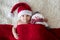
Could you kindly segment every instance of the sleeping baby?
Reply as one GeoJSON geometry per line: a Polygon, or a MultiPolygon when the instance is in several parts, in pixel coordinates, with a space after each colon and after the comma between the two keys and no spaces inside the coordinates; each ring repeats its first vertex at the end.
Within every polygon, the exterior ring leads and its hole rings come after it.
{"type": "Polygon", "coordinates": [[[31,18],[31,22],[29,23],[34,24],[41,24],[46,26],[47,27],[48,27],[47,20],[48,22],[47,18],[43,18],[45,17],[37,11],[37,12],[34,13],[31,18]]]}

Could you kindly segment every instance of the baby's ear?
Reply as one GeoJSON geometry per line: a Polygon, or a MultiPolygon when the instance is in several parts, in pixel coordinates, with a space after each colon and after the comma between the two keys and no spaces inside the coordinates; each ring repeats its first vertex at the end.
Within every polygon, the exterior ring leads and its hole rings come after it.
{"type": "Polygon", "coordinates": [[[43,19],[45,20],[43,21],[48,22],[48,19],[46,18],[43,19]]]}

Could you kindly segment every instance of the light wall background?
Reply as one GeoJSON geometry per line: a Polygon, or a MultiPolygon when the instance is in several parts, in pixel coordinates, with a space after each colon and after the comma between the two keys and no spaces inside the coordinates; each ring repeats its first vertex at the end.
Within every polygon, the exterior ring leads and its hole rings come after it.
{"type": "Polygon", "coordinates": [[[60,28],[60,0],[0,0],[0,24],[12,24],[11,18],[7,17],[8,15],[9,14],[10,14],[11,7],[15,4],[19,2],[27,2],[31,7],[33,11],[33,12],[38,11],[40,11],[47,19],[48,17],[48,23],[51,28],[60,28]]]}

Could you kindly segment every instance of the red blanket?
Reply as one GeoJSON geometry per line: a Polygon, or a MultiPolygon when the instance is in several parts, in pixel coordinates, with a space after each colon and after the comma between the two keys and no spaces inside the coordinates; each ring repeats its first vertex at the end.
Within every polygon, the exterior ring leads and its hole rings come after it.
{"type": "Polygon", "coordinates": [[[26,25],[27,24],[23,25],[19,25],[17,28],[17,31],[19,35],[19,40],[58,40],[58,38],[53,34],[46,29],[44,25],[36,24],[30,24],[26,25]]]}
{"type": "Polygon", "coordinates": [[[59,38],[59,40],[60,40],[60,28],[52,28],[54,29],[50,29],[50,30],[55,36],[59,38]]]}
{"type": "MultiPolygon", "coordinates": [[[[60,40],[59,37],[60,39],[60,33],[59,35],[60,31],[60,29],[58,32],[56,28],[56,31],[55,29],[51,30],[50,31],[45,28],[45,26],[37,24],[36,25],[34,24],[26,24],[24,25],[18,25],[17,30],[18,35],[19,33],[19,39],[17,40],[60,40]]],[[[0,40],[16,40],[12,34],[12,25],[10,25],[2,24],[4,25],[0,24],[0,40]]]]}
{"type": "Polygon", "coordinates": [[[12,34],[12,25],[2,24],[0,24],[0,40],[12,40],[10,39],[15,40],[12,34]]]}

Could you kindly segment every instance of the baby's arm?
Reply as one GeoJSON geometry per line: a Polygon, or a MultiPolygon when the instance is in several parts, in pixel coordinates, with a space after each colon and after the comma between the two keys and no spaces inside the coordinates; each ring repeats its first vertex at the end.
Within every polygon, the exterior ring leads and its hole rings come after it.
{"type": "Polygon", "coordinates": [[[18,34],[16,32],[16,28],[14,27],[12,27],[12,31],[14,38],[18,39],[18,34]]]}

